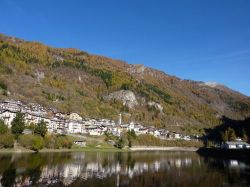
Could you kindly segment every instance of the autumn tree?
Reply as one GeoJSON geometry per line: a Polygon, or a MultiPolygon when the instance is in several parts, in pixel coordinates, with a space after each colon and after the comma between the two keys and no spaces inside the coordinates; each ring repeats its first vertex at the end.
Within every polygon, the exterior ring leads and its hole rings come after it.
{"type": "Polygon", "coordinates": [[[234,129],[229,127],[224,133],[221,133],[221,138],[223,142],[230,141],[235,141],[236,139],[236,135],[234,129]]]}

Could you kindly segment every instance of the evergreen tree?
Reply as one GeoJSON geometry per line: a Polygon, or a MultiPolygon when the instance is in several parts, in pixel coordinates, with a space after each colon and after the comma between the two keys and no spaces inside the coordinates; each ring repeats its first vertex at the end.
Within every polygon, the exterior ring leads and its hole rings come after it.
{"type": "Polygon", "coordinates": [[[121,137],[119,138],[118,138],[115,145],[117,148],[122,149],[124,147],[124,143],[125,143],[122,137],[121,137]]]}
{"type": "Polygon", "coordinates": [[[46,135],[47,131],[46,121],[45,123],[44,120],[41,120],[36,126],[34,130],[34,133],[42,136],[43,137],[46,135]]]}
{"type": "Polygon", "coordinates": [[[25,128],[24,114],[23,114],[19,112],[16,115],[16,116],[11,123],[11,132],[16,136],[14,137],[18,138],[18,136],[22,134],[22,133],[25,128]]]}

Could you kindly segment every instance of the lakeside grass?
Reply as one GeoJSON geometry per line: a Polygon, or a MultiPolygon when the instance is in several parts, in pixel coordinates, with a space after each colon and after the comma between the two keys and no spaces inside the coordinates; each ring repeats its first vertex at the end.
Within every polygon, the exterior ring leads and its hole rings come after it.
{"type": "MultiPolygon", "coordinates": [[[[164,140],[160,140],[152,136],[139,136],[135,139],[133,139],[133,145],[131,149],[127,146],[125,148],[121,149],[117,148],[110,144],[105,141],[105,136],[88,136],[82,137],[68,136],[71,141],[79,140],[83,140],[86,141],[86,145],[83,147],[73,144],[73,145],[70,149],[66,148],[62,148],[57,149],[51,148],[53,149],[45,148],[44,148],[38,151],[42,153],[57,152],[123,152],[146,151],[182,151],[184,150],[191,151],[201,146],[200,143],[195,142],[175,141],[164,140]]],[[[37,151],[30,150],[25,148],[19,144],[15,144],[17,145],[13,148],[0,149],[0,153],[34,153],[37,151]]],[[[129,144],[126,141],[125,145],[129,144]]]]}
{"type": "MultiPolygon", "coordinates": [[[[86,147],[77,148],[65,149],[49,149],[45,148],[39,151],[39,153],[51,153],[56,152],[54,153],[67,152],[128,152],[147,151],[196,151],[197,148],[193,147],[171,147],[151,146],[135,146],[130,149],[131,148],[126,148],[120,149],[113,147],[90,147],[86,146],[86,147]]],[[[35,151],[23,148],[21,149],[7,148],[9,149],[0,149],[0,154],[5,153],[36,153],[35,151]]]]}
{"type": "MultiPolygon", "coordinates": [[[[39,153],[58,152],[127,152],[131,150],[127,149],[120,149],[113,147],[99,147],[88,146],[84,147],[74,147],[70,149],[48,149],[46,148],[39,150],[39,153]]],[[[37,152],[35,151],[21,147],[22,148],[12,148],[0,149],[0,154],[3,153],[33,153],[37,152]]]]}

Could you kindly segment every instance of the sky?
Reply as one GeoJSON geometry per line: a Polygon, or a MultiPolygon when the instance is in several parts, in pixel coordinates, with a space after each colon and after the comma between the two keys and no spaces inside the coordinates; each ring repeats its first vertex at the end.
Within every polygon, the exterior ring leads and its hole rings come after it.
{"type": "Polygon", "coordinates": [[[21,38],[27,40],[38,41],[54,47],[77,48],[93,54],[102,55],[125,61],[131,64],[141,64],[158,69],[181,78],[209,82],[216,82],[225,85],[246,95],[250,96],[250,0],[244,0],[35,0],[0,0],[0,33],[21,38]]]}

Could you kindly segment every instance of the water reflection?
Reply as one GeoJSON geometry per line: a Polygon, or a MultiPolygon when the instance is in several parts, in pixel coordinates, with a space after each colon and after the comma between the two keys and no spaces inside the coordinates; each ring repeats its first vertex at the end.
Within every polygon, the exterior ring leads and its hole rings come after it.
{"type": "Polygon", "coordinates": [[[0,155],[0,186],[91,186],[211,186],[211,181],[217,181],[213,186],[245,186],[250,185],[250,170],[248,161],[215,159],[211,158],[205,158],[201,157],[195,153],[175,152],[145,152],[123,153],[85,152],[87,153],[70,153],[14,154],[6,154],[0,155]]]}

